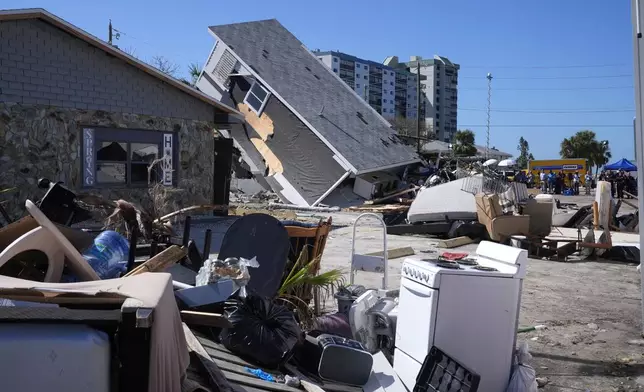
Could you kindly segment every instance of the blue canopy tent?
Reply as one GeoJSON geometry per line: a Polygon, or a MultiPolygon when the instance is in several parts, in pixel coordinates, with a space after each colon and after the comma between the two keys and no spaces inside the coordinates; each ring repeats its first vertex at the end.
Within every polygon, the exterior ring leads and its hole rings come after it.
{"type": "Polygon", "coordinates": [[[623,158],[618,161],[608,165],[604,166],[605,171],[606,170],[623,170],[629,172],[633,171],[637,171],[637,166],[632,163],[628,160],[623,158]]]}

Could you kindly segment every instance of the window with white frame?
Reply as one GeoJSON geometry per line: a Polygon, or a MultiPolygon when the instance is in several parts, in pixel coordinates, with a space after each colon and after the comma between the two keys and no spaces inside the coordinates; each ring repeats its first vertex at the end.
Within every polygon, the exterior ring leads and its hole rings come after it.
{"type": "Polygon", "coordinates": [[[260,115],[264,108],[268,100],[270,93],[264,88],[256,81],[252,85],[245,98],[244,99],[244,103],[248,105],[257,115],[260,115]]]}

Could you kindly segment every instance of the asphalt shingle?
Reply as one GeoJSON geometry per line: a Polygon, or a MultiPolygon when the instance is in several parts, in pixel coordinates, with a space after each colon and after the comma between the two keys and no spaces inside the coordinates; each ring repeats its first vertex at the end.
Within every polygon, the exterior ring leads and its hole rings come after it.
{"type": "Polygon", "coordinates": [[[413,148],[402,143],[396,136],[396,132],[386,124],[381,116],[372,110],[366,102],[355,94],[320,61],[292,34],[276,20],[268,20],[210,27],[211,31],[224,43],[228,46],[302,116],[352,165],[360,172],[366,172],[385,167],[399,165],[416,161],[418,157],[413,148]]]}

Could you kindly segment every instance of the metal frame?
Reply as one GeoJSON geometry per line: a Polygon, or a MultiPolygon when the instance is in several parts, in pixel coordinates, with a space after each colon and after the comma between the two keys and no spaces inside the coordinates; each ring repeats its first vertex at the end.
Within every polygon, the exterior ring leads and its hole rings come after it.
{"type": "Polygon", "coordinates": [[[359,270],[367,272],[383,272],[382,286],[381,290],[386,290],[388,285],[388,266],[387,243],[387,226],[381,217],[374,213],[363,213],[354,221],[351,250],[351,261],[350,284],[354,285],[355,272],[359,270]],[[360,220],[366,217],[371,217],[377,219],[382,227],[383,233],[383,256],[360,255],[355,253],[356,232],[356,228],[360,220]]]}

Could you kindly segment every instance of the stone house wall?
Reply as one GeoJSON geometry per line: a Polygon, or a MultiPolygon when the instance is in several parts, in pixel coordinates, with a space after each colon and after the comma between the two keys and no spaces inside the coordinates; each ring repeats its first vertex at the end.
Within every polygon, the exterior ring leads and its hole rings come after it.
{"type": "Polygon", "coordinates": [[[210,105],[129,64],[42,20],[41,19],[0,21],[0,102],[12,102],[112,112],[139,113],[161,117],[184,118],[212,121],[215,109],[210,105]]]}
{"type": "Polygon", "coordinates": [[[0,194],[0,201],[14,219],[24,214],[24,202],[26,198],[37,200],[45,193],[37,188],[37,180],[44,177],[54,181],[62,181],[73,190],[101,195],[113,200],[120,198],[144,204],[149,198],[147,189],[112,186],[108,188],[83,188],[82,171],[82,127],[100,127],[168,132],[177,135],[179,150],[173,176],[178,179],[176,196],[183,206],[195,203],[211,202],[213,191],[215,117],[222,112],[211,105],[74,36],[41,19],[0,21],[0,136],[0,190],[9,187],[17,187],[17,192],[0,194]]]}
{"type": "Polygon", "coordinates": [[[67,186],[76,191],[102,195],[111,200],[123,199],[145,204],[149,198],[147,188],[124,188],[114,187],[98,189],[86,189],[82,187],[81,168],[81,127],[85,125],[119,128],[177,132],[179,141],[178,184],[176,195],[182,206],[211,201],[213,188],[214,152],[214,124],[210,121],[194,120],[138,114],[111,112],[15,103],[0,102],[0,189],[16,187],[17,191],[0,195],[0,200],[7,200],[3,205],[14,219],[24,214],[24,199],[38,200],[45,192],[37,188],[37,180],[44,177],[54,181],[63,181],[67,186]]]}

